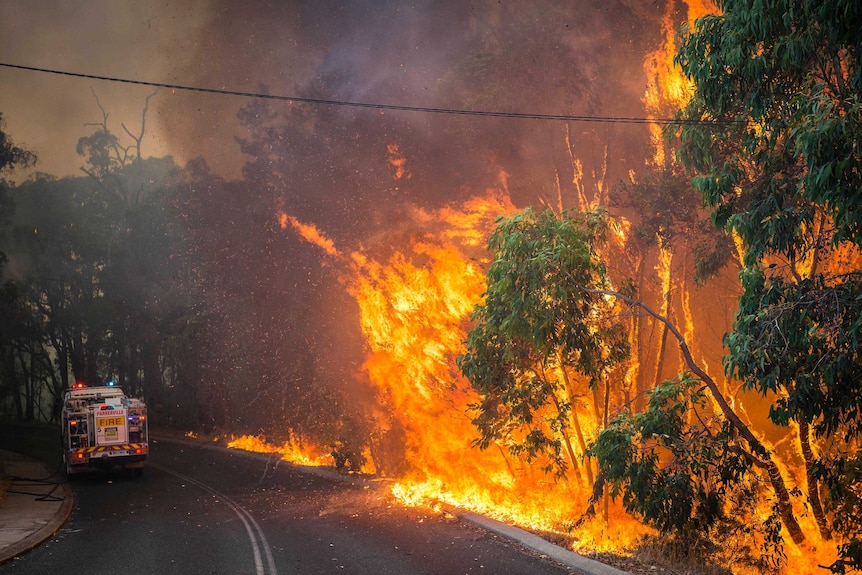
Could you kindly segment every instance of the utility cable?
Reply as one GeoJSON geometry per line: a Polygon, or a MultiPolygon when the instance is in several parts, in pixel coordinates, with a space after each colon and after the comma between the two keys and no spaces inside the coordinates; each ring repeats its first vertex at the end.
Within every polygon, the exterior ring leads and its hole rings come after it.
{"type": "Polygon", "coordinates": [[[81,73],[13,64],[0,62],[0,67],[79,78],[185,91],[302,103],[346,107],[439,114],[538,120],[604,123],[676,125],[727,123],[726,119],[712,121],[663,118],[628,117],[527,113],[496,111],[427,107],[347,101],[284,95],[276,95],[263,93],[200,87],[81,73]]]}

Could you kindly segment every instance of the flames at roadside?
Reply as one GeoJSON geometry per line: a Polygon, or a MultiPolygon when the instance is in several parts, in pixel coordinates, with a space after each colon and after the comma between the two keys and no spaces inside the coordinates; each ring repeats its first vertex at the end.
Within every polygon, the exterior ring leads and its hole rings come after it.
{"type": "MultiPolygon", "coordinates": [[[[393,478],[392,494],[405,504],[462,507],[539,531],[565,535],[577,550],[624,552],[649,530],[610,502],[599,515],[575,527],[574,522],[583,515],[593,487],[573,472],[567,480],[556,480],[497,446],[482,451],[472,446],[477,433],[470,420],[469,406],[480,399],[456,367],[455,359],[462,351],[474,306],[482,301],[488,255],[484,246],[498,216],[516,212],[506,188],[506,174],[501,172],[498,187],[470,200],[429,211],[416,208],[392,245],[341,249],[311,222],[303,222],[281,210],[276,215],[280,227],[320,249],[322,261],[337,267],[343,284],[356,303],[367,352],[362,369],[377,393],[377,411],[373,415],[375,429],[363,471],[393,478]],[[389,449],[397,444],[397,454],[389,449]]],[[[643,62],[648,81],[643,100],[646,112],[655,118],[666,118],[690,96],[690,88],[673,66],[675,20],[671,11],[667,12],[663,43],[643,62]]],[[[671,316],[669,293],[681,293],[681,319],[687,339],[696,340],[689,289],[672,276],[675,254],[661,247],[654,271],[663,298],[658,309],[671,316]]],[[[280,454],[284,459],[306,465],[333,465],[331,450],[299,441],[281,446],[268,445],[262,438],[244,437],[232,441],[231,447],[280,454]]],[[[396,144],[387,147],[387,159],[395,181],[411,178],[406,159],[396,144]]],[[[673,161],[666,152],[660,125],[651,126],[655,154],[647,162],[659,167],[673,161]]],[[[589,441],[602,423],[585,408],[582,414],[589,441]]],[[[689,3],[688,21],[715,10],[709,3],[689,3]]],[[[639,366],[633,362],[626,380],[633,379],[639,366]]],[[[582,168],[579,159],[573,158],[576,179],[582,168]]],[[[648,351],[659,355],[654,362],[661,365],[664,351],[648,351]]],[[[790,557],[800,565],[805,557],[790,557]]],[[[581,189],[581,206],[588,205],[581,189]]],[[[785,477],[794,475],[784,467],[785,477]]]]}
{"type": "MultiPolygon", "coordinates": [[[[364,472],[373,472],[393,478],[392,495],[407,505],[462,507],[539,531],[568,535],[573,521],[584,514],[592,487],[574,472],[570,481],[557,480],[497,446],[482,451],[472,445],[478,434],[470,420],[470,405],[480,399],[454,363],[457,355],[462,352],[473,308],[482,301],[488,257],[485,244],[498,216],[510,215],[517,210],[508,197],[505,174],[501,173],[498,187],[465,202],[430,211],[413,209],[406,242],[395,248],[341,250],[316,227],[280,211],[276,217],[281,227],[320,249],[322,257],[339,268],[343,283],[357,305],[368,352],[362,368],[377,392],[378,411],[374,414],[376,446],[372,445],[364,472]],[[399,438],[400,453],[390,455],[386,450],[393,437],[399,438]]],[[[590,520],[578,531],[579,544],[592,550],[620,550],[648,530],[611,506],[612,521],[590,520]]],[[[234,440],[229,446],[258,452],[277,453],[287,460],[304,465],[333,465],[332,455],[325,449],[300,442],[278,446],[270,445],[262,438],[245,436],[234,440]]],[[[590,421],[589,430],[596,430],[598,421],[590,421]]]]}
{"type": "MultiPolygon", "coordinates": [[[[474,306],[482,302],[488,254],[485,245],[497,218],[517,211],[508,196],[507,175],[501,171],[497,187],[467,201],[430,211],[413,208],[404,241],[380,248],[340,248],[311,222],[303,222],[281,209],[275,214],[280,227],[320,249],[322,261],[339,269],[342,283],[356,302],[368,353],[362,368],[377,392],[374,441],[364,471],[393,477],[392,495],[408,505],[461,507],[544,533],[557,533],[573,542],[574,549],[623,552],[650,530],[609,502],[600,513],[573,529],[575,521],[584,515],[593,487],[574,471],[568,480],[556,480],[537,465],[530,465],[498,446],[481,451],[472,444],[478,433],[471,422],[469,406],[480,399],[454,363],[462,351],[474,306]],[[402,450],[393,456],[386,449],[394,436],[402,450]]],[[[643,101],[649,113],[660,117],[669,97],[683,98],[684,86],[673,70],[669,52],[673,48],[669,13],[666,40],[645,62],[651,82],[643,101]]],[[[241,437],[229,445],[247,450],[280,454],[284,459],[300,464],[333,465],[329,450],[301,442],[277,446],[269,445],[263,438],[241,437]]],[[[396,144],[387,147],[387,159],[395,182],[411,177],[406,159],[396,144]]],[[[601,422],[586,409],[581,410],[588,441],[594,438],[601,422]]],[[[573,157],[573,166],[581,170],[581,160],[573,157]]],[[[656,131],[655,146],[662,146],[656,131]]]]}

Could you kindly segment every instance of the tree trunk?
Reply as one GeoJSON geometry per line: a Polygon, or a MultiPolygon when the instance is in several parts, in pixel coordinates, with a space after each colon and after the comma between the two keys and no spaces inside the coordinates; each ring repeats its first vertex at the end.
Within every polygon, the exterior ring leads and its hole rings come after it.
{"type": "MultiPolygon", "coordinates": [[[[765,458],[761,461],[766,470],[776,496],[778,503],[780,517],[791,538],[797,545],[802,543],[805,539],[804,534],[795,517],[793,510],[790,496],[780,472],[777,466],[767,453],[765,458]]],[[[758,442],[757,443],[763,450],[763,446],[758,442]]],[[[754,444],[750,443],[754,449],[754,444]]]]}
{"type": "MultiPolygon", "coordinates": [[[[572,424],[576,432],[580,447],[585,455],[587,448],[582,431],[576,409],[576,403],[572,391],[571,382],[567,372],[560,360],[560,370],[563,376],[568,401],[569,401],[572,424]]],[[[584,460],[584,467],[586,471],[588,481],[591,486],[594,482],[593,475],[589,460],[584,460]]]]}
{"type": "MultiPolygon", "coordinates": [[[[587,448],[577,413],[573,403],[570,410],[573,423],[582,453],[587,453],[587,448]]],[[[589,484],[592,484],[594,480],[590,463],[588,459],[585,459],[583,467],[584,466],[589,484]]]]}
{"type": "Polygon", "coordinates": [[[663,380],[663,370],[665,362],[665,355],[669,330],[672,319],[672,289],[673,283],[672,268],[674,261],[673,252],[664,247],[659,240],[659,264],[663,264],[665,260],[662,254],[667,254],[666,269],[665,268],[666,277],[662,277],[661,272],[659,275],[665,290],[663,294],[663,316],[667,318],[668,322],[663,323],[663,327],[656,365],[655,377],[653,384],[653,388],[657,387],[663,380]]]}
{"type": "MultiPolygon", "coordinates": [[[[635,395],[633,404],[635,413],[639,413],[643,411],[645,406],[645,396],[646,386],[644,380],[644,354],[642,342],[642,318],[641,314],[633,314],[633,340],[636,346],[637,370],[635,377],[635,395]]],[[[637,285],[642,286],[644,278],[643,263],[644,257],[638,257],[636,268],[637,285]]]]}
{"type": "MultiPolygon", "coordinates": [[[[583,478],[569,437],[567,433],[562,433],[562,437],[564,444],[566,450],[573,467],[577,475],[579,483],[583,480],[583,478]]],[[[562,415],[562,410],[560,402],[555,393],[552,392],[553,400],[558,414],[562,415]]]]}
{"type": "MultiPolygon", "coordinates": [[[[664,364],[664,359],[669,331],[667,325],[664,325],[662,332],[656,366],[655,375],[652,388],[656,388],[661,383],[664,364]]],[[[670,292],[667,292],[666,297],[666,304],[669,310],[670,300],[670,292]]]]}
{"type": "Polygon", "coordinates": [[[32,365],[31,363],[32,355],[24,352],[23,344],[17,348],[18,363],[20,366],[21,382],[24,392],[24,421],[31,422],[34,420],[34,393],[33,386],[32,365]]]}
{"type": "Polygon", "coordinates": [[[165,403],[164,388],[162,380],[160,357],[160,342],[157,328],[151,321],[147,321],[144,327],[144,336],[142,341],[141,354],[142,365],[144,372],[144,391],[148,397],[154,397],[157,403],[165,403]]]}
{"type": "Polygon", "coordinates": [[[808,496],[809,503],[820,533],[824,540],[831,540],[831,532],[821,502],[819,490],[819,483],[814,473],[814,456],[810,442],[810,429],[807,421],[801,421],[799,424],[799,431],[800,447],[805,464],[808,496]]]}
{"type": "Polygon", "coordinates": [[[495,445],[499,451],[505,463],[507,469],[513,481],[517,479],[517,475],[511,464],[510,460],[502,446],[495,442],[495,445]]]}
{"type": "Polygon", "coordinates": [[[0,382],[8,393],[14,406],[17,421],[23,421],[23,408],[21,402],[20,391],[21,391],[15,368],[15,352],[11,343],[4,349],[0,347],[0,352],[2,352],[2,363],[3,373],[0,377],[0,382]]]}
{"type": "Polygon", "coordinates": [[[805,537],[793,511],[790,495],[780,471],[765,447],[733,410],[713,379],[694,361],[685,339],[667,317],[662,316],[643,303],[618,292],[603,290],[591,290],[618,297],[630,305],[639,307],[652,317],[665,324],[677,340],[686,364],[691,371],[706,384],[723,415],[748,444],[752,451],[757,465],[766,471],[778,502],[780,517],[791,538],[798,545],[805,541],[805,537]]]}

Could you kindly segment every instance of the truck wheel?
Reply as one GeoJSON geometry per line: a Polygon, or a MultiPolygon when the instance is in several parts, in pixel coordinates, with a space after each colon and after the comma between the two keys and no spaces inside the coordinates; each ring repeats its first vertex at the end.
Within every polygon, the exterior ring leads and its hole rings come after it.
{"type": "Polygon", "coordinates": [[[64,459],[66,474],[67,481],[71,483],[78,479],[78,475],[72,472],[71,465],[67,454],[64,454],[64,459]]]}

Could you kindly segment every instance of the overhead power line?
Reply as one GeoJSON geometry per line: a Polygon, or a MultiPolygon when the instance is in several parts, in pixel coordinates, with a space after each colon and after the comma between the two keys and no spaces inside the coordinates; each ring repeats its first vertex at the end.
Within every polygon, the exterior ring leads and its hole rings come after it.
{"type": "Polygon", "coordinates": [[[455,115],[495,117],[522,119],[603,123],[640,124],[657,124],[661,125],[703,123],[695,120],[680,120],[668,118],[625,117],[528,113],[427,107],[346,101],[271,94],[183,85],[81,73],[27,66],[0,62],[0,66],[14,69],[59,75],[63,76],[176,90],[283,101],[310,104],[385,110],[455,115]]]}

